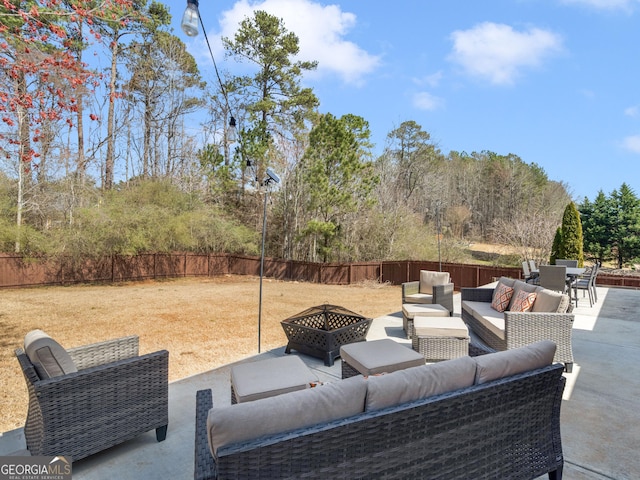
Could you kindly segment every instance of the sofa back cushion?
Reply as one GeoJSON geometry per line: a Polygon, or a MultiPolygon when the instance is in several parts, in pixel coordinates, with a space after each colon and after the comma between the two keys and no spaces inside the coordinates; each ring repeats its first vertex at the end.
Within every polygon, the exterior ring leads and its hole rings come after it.
{"type": "Polygon", "coordinates": [[[364,378],[359,375],[343,380],[330,383],[313,388],[293,392],[239,404],[215,407],[210,410],[207,419],[207,432],[211,451],[215,458],[220,447],[238,442],[255,439],[265,436],[294,430],[355,415],[364,411],[367,384],[364,378]]]}
{"type": "Polygon", "coordinates": [[[534,312],[552,312],[565,313],[569,306],[570,300],[568,295],[546,289],[542,289],[537,292],[536,302],[535,300],[532,310],[534,312]]]}
{"type": "Polygon", "coordinates": [[[498,281],[498,284],[503,284],[509,287],[513,287],[515,283],[516,279],[511,278],[502,276],[498,281]]]}
{"type": "Polygon", "coordinates": [[[24,340],[24,349],[27,356],[35,368],[40,379],[46,379],[79,371],[68,352],[57,342],[41,330],[34,330],[27,333],[24,340]]]}
{"type": "Polygon", "coordinates": [[[556,344],[549,340],[542,340],[523,347],[513,349],[475,357],[476,367],[475,384],[481,384],[486,383],[494,380],[543,367],[552,364],[556,349],[556,344]]]}
{"type": "Polygon", "coordinates": [[[437,272],[433,271],[421,270],[420,275],[419,293],[433,294],[433,290],[432,287],[435,285],[441,285],[446,284],[450,282],[450,276],[449,272],[437,272]]]}
{"type": "Polygon", "coordinates": [[[420,399],[473,385],[475,376],[476,368],[475,360],[470,357],[462,357],[457,359],[395,371],[389,374],[368,377],[366,404],[366,411],[379,409],[420,399]]]}

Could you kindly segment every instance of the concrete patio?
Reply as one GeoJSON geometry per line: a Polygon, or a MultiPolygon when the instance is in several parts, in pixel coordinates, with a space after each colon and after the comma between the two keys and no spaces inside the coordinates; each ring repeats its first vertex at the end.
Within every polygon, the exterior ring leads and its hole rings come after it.
{"type": "MultiPolygon", "coordinates": [[[[564,479],[640,479],[640,458],[637,453],[640,443],[640,291],[617,288],[598,287],[598,303],[591,308],[587,299],[580,298],[573,331],[574,368],[572,374],[566,374],[567,382],[561,416],[562,435],[565,460],[564,479]]],[[[214,403],[230,404],[229,370],[231,365],[174,382],[169,385],[169,427],[167,439],[159,444],[155,439],[155,432],[149,432],[133,440],[73,464],[73,478],[78,480],[129,479],[193,479],[195,392],[208,387],[213,390],[214,403]]],[[[375,319],[368,335],[369,340],[387,337],[410,346],[403,334],[401,312],[394,312],[375,319]]],[[[301,354],[302,359],[316,372],[322,381],[337,381],[340,377],[340,359],[331,367],[325,367],[321,360],[301,354]]],[[[7,455],[25,448],[22,428],[0,435],[0,455],[7,455]]],[[[249,361],[284,355],[284,346],[244,360],[249,361]]],[[[455,312],[460,312],[460,295],[454,295],[455,312]]]]}

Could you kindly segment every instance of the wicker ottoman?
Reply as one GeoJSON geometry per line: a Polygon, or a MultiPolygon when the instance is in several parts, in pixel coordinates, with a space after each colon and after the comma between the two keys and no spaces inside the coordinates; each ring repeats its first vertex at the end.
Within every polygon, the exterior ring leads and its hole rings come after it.
{"type": "Polygon", "coordinates": [[[414,350],[422,354],[427,362],[433,362],[461,357],[469,355],[469,333],[466,324],[458,317],[439,318],[427,317],[416,317],[414,320],[414,332],[412,340],[412,346],[414,350]]]}
{"type": "Polygon", "coordinates": [[[390,339],[382,339],[372,341],[362,342],[345,345],[340,348],[340,354],[342,361],[342,379],[361,374],[365,376],[383,373],[389,373],[394,371],[426,364],[423,356],[407,347],[390,339]]]}
{"type": "Polygon", "coordinates": [[[312,383],[318,382],[318,378],[304,363],[298,356],[286,356],[235,365],[231,369],[231,404],[246,402],[273,396],[310,387],[312,383]]]}
{"type": "Polygon", "coordinates": [[[407,303],[402,305],[403,321],[403,327],[408,339],[412,339],[413,335],[413,329],[414,319],[416,316],[425,317],[450,317],[449,311],[444,307],[438,304],[411,304],[407,303]]]}

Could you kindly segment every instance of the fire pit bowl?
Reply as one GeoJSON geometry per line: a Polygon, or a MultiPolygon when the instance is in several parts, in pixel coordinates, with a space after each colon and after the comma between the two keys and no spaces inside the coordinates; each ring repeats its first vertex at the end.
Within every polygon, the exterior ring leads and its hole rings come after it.
{"type": "Polygon", "coordinates": [[[288,339],[288,343],[284,353],[289,353],[292,349],[302,353],[324,359],[325,366],[332,366],[335,358],[339,356],[340,346],[351,343],[365,341],[372,320],[340,306],[326,304],[310,308],[281,322],[284,331],[288,339]]]}

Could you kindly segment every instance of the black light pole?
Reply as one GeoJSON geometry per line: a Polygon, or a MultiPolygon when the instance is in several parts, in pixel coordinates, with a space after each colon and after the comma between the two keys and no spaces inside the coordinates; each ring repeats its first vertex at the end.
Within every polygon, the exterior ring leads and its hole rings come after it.
{"type": "Polygon", "coordinates": [[[440,210],[441,208],[440,201],[437,201],[436,206],[436,221],[437,233],[438,241],[437,239],[438,249],[439,272],[442,272],[441,251],[441,227],[440,210]]]}
{"type": "Polygon", "coordinates": [[[258,325],[258,353],[261,353],[261,327],[262,305],[263,281],[264,269],[265,246],[267,215],[267,207],[270,185],[280,183],[280,177],[268,167],[266,171],[267,176],[262,183],[264,190],[263,224],[262,229],[261,260],[260,265],[259,300],[258,325]]]}

